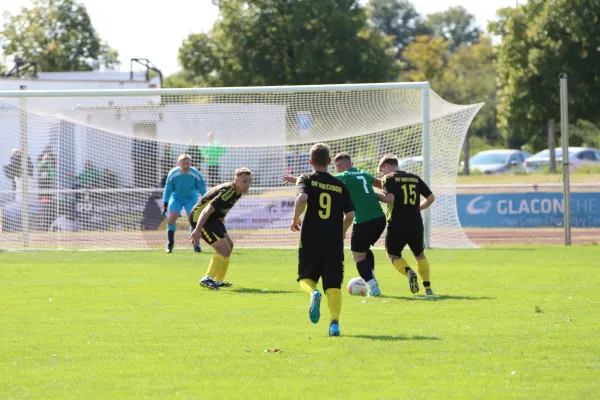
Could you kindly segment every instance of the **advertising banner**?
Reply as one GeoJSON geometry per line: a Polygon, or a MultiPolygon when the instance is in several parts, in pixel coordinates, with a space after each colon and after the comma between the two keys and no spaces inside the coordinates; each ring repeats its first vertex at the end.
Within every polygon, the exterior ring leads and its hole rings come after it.
{"type": "Polygon", "coordinates": [[[240,229],[289,228],[293,217],[295,200],[294,198],[267,198],[243,197],[231,210],[226,217],[225,222],[227,229],[240,229]]]}
{"type": "MultiPolygon", "coordinates": [[[[515,193],[511,194],[458,194],[457,199],[458,214],[462,226],[466,227],[505,228],[503,227],[518,228],[562,227],[564,206],[562,193],[515,193]]],[[[570,194],[571,206],[571,227],[586,228],[600,227],[600,192],[592,192],[582,193],[578,192],[570,194]]]]}

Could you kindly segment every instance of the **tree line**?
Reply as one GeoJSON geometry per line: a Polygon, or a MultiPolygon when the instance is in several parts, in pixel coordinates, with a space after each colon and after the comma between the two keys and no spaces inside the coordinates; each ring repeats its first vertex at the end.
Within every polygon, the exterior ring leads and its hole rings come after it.
{"type": "MultiPolygon", "coordinates": [[[[485,102],[485,106],[473,122],[469,134],[475,149],[494,146],[538,150],[547,146],[548,119],[559,120],[559,74],[568,73],[570,92],[569,109],[571,141],[574,145],[600,146],[600,22],[600,0],[530,0],[516,7],[500,9],[485,30],[478,26],[473,15],[461,6],[428,15],[420,15],[410,0],[371,0],[364,6],[357,0],[212,0],[220,11],[220,17],[208,32],[194,33],[183,39],[178,55],[181,71],[164,79],[166,87],[293,85],[404,81],[430,81],[432,88],[446,100],[461,104],[485,102]]],[[[41,71],[84,71],[118,66],[118,54],[95,32],[85,6],[75,0],[34,0],[32,6],[14,15],[6,14],[0,36],[0,45],[5,56],[36,62],[41,71]]]]}

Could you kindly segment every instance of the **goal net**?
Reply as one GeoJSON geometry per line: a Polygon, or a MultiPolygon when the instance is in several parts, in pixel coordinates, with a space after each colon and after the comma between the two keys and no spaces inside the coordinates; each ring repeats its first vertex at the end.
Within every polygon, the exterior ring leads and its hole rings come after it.
{"type": "MultiPolygon", "coordinates": [[[[344,150],[352,156],[356,167],[364,169],[377,176],[376,163],[383,154],[392,153],[401,158],[402,168],[423,176],[438,198],[426,216],[427,239],[431,247],[462,248],[474,246],[462,229],[457,215],[455,186],[460,153],[467,130],[481,105],[453,105],[443,100],[424,84],[397,84],[380,84],[252,88],[0,92],[0,159],[3,170],[0,176],[0,249],[147,249],[162,247],[166,240],[166,222],[161,218],[162,186],[166,174],[175,166],[178,154],[188,153],[210,187],[231,180],[235,168],[248,167],[254,171],[253,187],[230,212],[225,222],[230,234],[239,247],[296,247],[300,236],[288,230],[294,209],[295,187],[279,182],[284,173],[296,175],[310,172],[308,151],[312,144],[321,141],[329,144],[333,154],[344,150]]],[[[189,226],[184,212],[177,223],[176,248],[188,248],[189,226]]]]}

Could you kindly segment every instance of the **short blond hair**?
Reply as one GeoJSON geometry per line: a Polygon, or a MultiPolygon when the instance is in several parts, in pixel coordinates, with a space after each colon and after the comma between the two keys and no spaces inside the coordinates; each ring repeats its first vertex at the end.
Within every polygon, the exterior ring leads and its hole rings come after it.
{"type": "Polygon", "coordinates": [[[340,161],[346,160],[347,161],[351,161],[351,159],[350,155],[344,152],[339,152],[334,158],[334,162],[336,163],[340,161]]]}
{"type": "Polygon", "coordinates": [[[398,157],[392,154],[387,154],[383,156],[379,162],[378,167],[378,171],[380,171],[382,166],[385,165],[389,165],[393,167],[398,167],[399,163],[398,157]]]}
{"type": "Polygon", "coordinates": [[[236,178],[243,175],[247,175],[252,177],[253,173],[249,168],[243,167],[235,170],[235,176],[236,178]]]}
{"type": "Polygon", "coordinates": [[[191,161],[191,156],[187,154],[181,154],[178,158],[178,163],[184,160],[186,160],[186,159],[191,161]]]}

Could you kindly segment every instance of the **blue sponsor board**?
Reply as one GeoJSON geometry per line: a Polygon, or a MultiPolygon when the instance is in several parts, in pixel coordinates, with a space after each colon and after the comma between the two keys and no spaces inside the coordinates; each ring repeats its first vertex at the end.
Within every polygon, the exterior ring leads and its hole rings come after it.
{"type": "MultiPolygon", "coordinates": [[[[463,227],[483,227],[487,228],[500,227],[522,227],[526,228],[549,227],[563,227],[563,215],[564,207],[562,193],[516,193],[514,194],[457,194],[457,204],[459,219],[463,227]]],[[[571,227],[589,228],[600,227],[600,192],[591,192],[581,193],[570,194],[571,208],[571,227]]]]}
{"type": "Polygon", "coordinates": [[[310,112],[306,111],[307,112],[297,112],[296,117],[297,115],[297,126],[300,131],[303,131],[312,129],[312,116],[310,112]]]}

